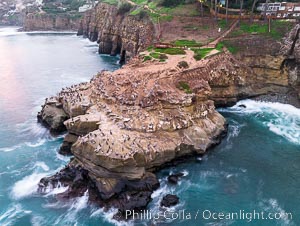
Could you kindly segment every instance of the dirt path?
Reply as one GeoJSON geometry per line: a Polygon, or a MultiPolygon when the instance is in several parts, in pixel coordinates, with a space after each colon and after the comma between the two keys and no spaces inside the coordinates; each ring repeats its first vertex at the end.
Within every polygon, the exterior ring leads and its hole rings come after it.
{"type": "Polygon", "coordinates": [[[226,31],[216,39],[213,41],[202,47],[200,48],[215,48],[218,43],[232,31],[237,25],[239,21],[237,20],[236,20],[227,31],[226,31]]]}

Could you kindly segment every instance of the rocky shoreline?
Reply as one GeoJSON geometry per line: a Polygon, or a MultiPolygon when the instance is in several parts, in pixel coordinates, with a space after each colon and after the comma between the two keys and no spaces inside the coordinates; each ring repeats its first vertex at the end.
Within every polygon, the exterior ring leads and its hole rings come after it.
{"type": "Polygon", "coordinates": [[[280,44],[275,55],[235,57],[225,50],[221,53],[208,59],[197,61],[193,58],[193,51],[186,50],[186,55],[168,56],[167,62],[160,62],[156,61],[144,62],[142,56],[136,56],[120,69],[113,72],[104,71],[92,78],[90,82],[78,84],[64,89],[56,96],[47,99],[41,111],[38,116],[38,120],[49,128],[52,133],[68,132],[60,149],[61,153],[74,155],[68,166],[54,176],[41,179],[38,190],[43,193],[47,188],[56,187],[59,182],[70,188],[58,196],[63,199],[82,195],[88,191],[90,201],[96,203],[107,209],[113,207],[118,209],[121,217],[126,210],[145,209],[151,200],[151,193],[160,186],[154,173],[161,168],[185,159],[187,156],[204,154],[212,147],[220,142],[226,133],[227,126],[226,121],[216,110],[214,106],[229,106],[241,99],[254,97],[269,100],[271,96],[280,101],[286,93],[292,92],[300,98],[299,79],[300,40],[296,35],[300,25],[296,25],[284,42],[280,44]],[[187,63],[189,68],[178,68],[178,63],[184,59],[187,63]],[[293,63],[285,63],[287,59],[293,59],[293,63]],[[190,90],[183,89],[182,84],[190,90]]]}

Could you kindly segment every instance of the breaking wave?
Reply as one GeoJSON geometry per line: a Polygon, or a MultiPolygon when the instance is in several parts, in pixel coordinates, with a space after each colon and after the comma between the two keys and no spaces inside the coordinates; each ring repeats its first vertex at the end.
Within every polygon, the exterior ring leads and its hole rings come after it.
{"type": "Polygon", "coordinates": [[[257,101],[251,100],[244,100],[238,102],[235,106],[228,108],[224,109],[220,109],[221,112],[230,112],[240,114],[244,114],[253,115],[259,123],[263,124],[266,127],[272,132],[276,134],[285,138],[296,145],[300,145],[300,109],[297,108],[291,105],[278,103],[264,102],[257,101]]]}

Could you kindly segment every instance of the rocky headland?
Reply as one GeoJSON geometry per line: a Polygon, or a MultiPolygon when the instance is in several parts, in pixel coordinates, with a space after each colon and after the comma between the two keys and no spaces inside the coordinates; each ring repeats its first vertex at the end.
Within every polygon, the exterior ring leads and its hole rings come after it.
{"type": "MultiPolygon", "coordinates": [[[[300,25],[296,25],[282,42],[272,42],[272,49],[263,52],[249,51],[234,56],[224,48],[220,53],[198,61],[194,59],[194,52],[186,48],[184,55],[169,55],[166,63],[157,60],[145,61],[142,51],[153,42],[153,35],[156,31],[150,20],[140,19],[130,16],[126,17],[117,15],[112,6],[105,4],[98,4],[95,11],[88,12],[80,24],[79,34],[82,34],[99,43],[99,52],[112,54],[121,53],[122,57],[129,60],[122,68],[113,72],[103,71],[87,82],[65,88],[56,96],[47,99],[37,118],[54,133],[66,130],[67,134],[60,150],[61,153],[74,155],[68,166],[53,176],[42,179],[39,185],[39,192],[45,192],[49,186],[54,188],[59,182],[70,187],[67,191],[59,195],[62,199],[82,195],[88,190],[90,200],[105,208],[116,207],[121,214],[130,209],[144,209],[151,200],[151,193],[160,186],[154,172],[178,158],[198,154],[202,155],[213,146],[218,144],[226,133],[226,120],[215,108],[221,106],[229,106],[244,98],[292,93],[298,102],[300,93],[299,85],[300,81],[300,41],[299,37],[300,25]],[[179,67],[182,61],[187,62],[187,67],[179,67]]],[[[257,36],[248,35],[249,41],[240,44],[252,46],[257,36]]],[[[266,44],[260,40],[254,49],[258,49],[266,44]]]]}

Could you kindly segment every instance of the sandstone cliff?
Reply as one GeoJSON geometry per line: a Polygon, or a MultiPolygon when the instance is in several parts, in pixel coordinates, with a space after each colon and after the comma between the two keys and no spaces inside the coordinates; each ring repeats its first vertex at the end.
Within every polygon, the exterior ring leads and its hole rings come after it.
{"type": "Polygon", "coordinates": [[[139,52],[152,44],[155,30],[151,21],[147,17],[140,19],[139,17],[126,14],[119,14],[116,6],[103,3],[99,3],[95,8],[86,13],[81,21],[78,33],[78,35],[83,35],[87,37],[92,41],[97,41],[99,44],[99,53],[112,55],[121,54],[121,61],[125,62],[125,61],[134,56],[139,52]]]}
{"type": "Polygon", "coordinates": [[[198,61],[193,58],[193,52],[186,49],[186,55],[176,56],[169,56],[166,63],[142,61],[142,57],[136,57],[120,69],[114,72],[105,71],[99,74],[89,82],[63,89],[58,95],[47,100],[39,116],[40,120],[53,129],[66,127],[68,132],[61,150],[66,153],[70,148],[74,157],[69,165],[53,177],[41,179],[40,192],[50,185],[54,186],[60,181],[71,188],[63,195],[67,197],[89,190],[90,200],[98,202],[101,206],[118,208],[122,213],[127,209],[144,208],[151,199],[151,193],[160,185],[152,171],[180,157],[196,153],[203,154],[212,146],[218,143],[226,130],[226,121],[215,109],[215,105],[231,105],[240,99],[272,93],[285,93],[289,91],[299,91],[299,25],[297,25],[283,43],[274,43],[274,48],[270,48],[270,52],[265,51],[259,58],[254,51],[234,56],[226,51],[210,58],[198,61]],[[178,63],[183,60],[187,62],[188,68],[177,68],[178,63]],[[65,116],[70,119],[64,121],[65,116]]]}
{"type": "MultiPolygon", "coordinates": [[[[299,36],[300,26],[298,23],[286,37],[278,41],[257,35],[251,35],[236,38],[226,41],[241,51],[234,57],[242,64],[248,68],[248,72],[244,74],[239,74],[239,83],[231,78],[229,71],[222,69],[218,63],[212,67],[212,71],[218,74],[222,74],[222,78],[214,80],[210,83],[212,90],[211,98],[214,100],[216,105],[221,106],[226,106],[231,105],[244,98],[255,97],[263,95],[280,95],[293,100],[288,100],[267,98],[266,100],[287,102],[300,107],[299,84],[300,86],[300,69],[299,65],[300,59],[300,44],[299,36]]],[[[224,60],[220,58],[220,61],[224,60]]]]}
{"type": "MultiPolygon", "coordinates": [[[[62,90],[57,97],[48,99],[40,114],[43,116],[48,115],[48,121],[62,122],[61,117],[56,120],[52,117],[53,107],[61,108],[71,118],[64,123],[69,133],[65,138],[64,149],[71,146],[71,150],[75,157],[65,171],[86,171],[87,176],[93,185],[88,189],[96,193],[103,206],[113,206],[123,211],[132,208],[144,208],[150,200],[151,192],[157,187],[158,181],[152,171],[177,158],[195,153],[202,154],[212,146],[217,144],[226,130],[225,119],[215,110],[213,102],[208,98],[211,91],[209,84],[210,77],[205,73],[205,68],[214,62],[206,61],[198,62],[194,60],[192,51],[188,51],[184,58],[191,64],[189,69],[180,69],[176,66],[183,56],[169,56],[169,63],[149,62],[142,63],[142,59],[134,58],[129,64],[114,72],[103,72],[95,77],[90,82],[77,85],[62,90]],[[188,93],[179,86],[183,83],[188,84],[193,93],[188,93]],[[130,198],[126,201],[122,198],[125,194],[130,198]]],[[[41,189],[59,179],[64,182],[63,176],[59,174],[53,178],[44,179],[40,185],[41,189]]],[[[229,60],[222,66],[232,68],[233,64],[229,55],[224,55],[229,60]]]]}
{"type": "Polygon", "coordinates": [[[80,21],[80,17],[74,17],[70,15],[66,14],[58,15],[43,13],[30,13],[25,16],[23,28],[26,31],[36,31],[41,30],[39,31],[48,30],[72,30],[77,31],[79,26],[80,21]]]}

